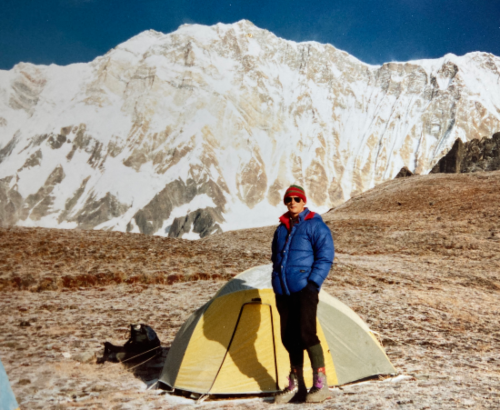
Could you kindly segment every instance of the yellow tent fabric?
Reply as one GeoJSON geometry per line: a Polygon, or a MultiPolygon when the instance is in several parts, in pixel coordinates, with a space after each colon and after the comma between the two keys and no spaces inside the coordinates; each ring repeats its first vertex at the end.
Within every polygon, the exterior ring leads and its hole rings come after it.
{"type": "MultiPolygon", "coordinates": [[[[286,385],[290,366],[288,354],[281,342],[279,317],[271,284],[271,265],[263,265],[246,271],[227,282],[211,300],[191,315],[179,331],[170,349],[160,380],[168,387],[203,394],[246,394],[278,391],[286,385]]],[[[366,324],[350,309],[335,298],[321,290],[317,319],[318,336],[325,352],[325,366],[330,385],[340,385],[378,374],[396,374],[395,370],[382,348],[366,324]]],[[[312,386],[312,370],[306,353],[304,368],[306,385],[312,386]]]]}

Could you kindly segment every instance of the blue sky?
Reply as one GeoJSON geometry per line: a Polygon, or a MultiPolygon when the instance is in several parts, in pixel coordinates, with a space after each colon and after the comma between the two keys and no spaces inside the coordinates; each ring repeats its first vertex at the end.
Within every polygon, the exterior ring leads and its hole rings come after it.
{"type": "Polygon", "coordinates": [[[252,0],[218,0],[25,0],[4,0],[0,15],[0,69],[9,69],[19,62],[66,65],[75,62],[88,62],[144,30],[152,29],[166,33],[172,32],[184,23],[214,24],[218,22],[230,23],[245,19],[284,38],[296,41],[312,40],[333,45],[368,63],[379,64],[389,61],[404,61],[420,58],[435,58],[450,53],[461,55],[471,51],[485,51],[500,56],[500,1],[494,0],[342,0],[316,1],[276,0],[272,1],[252,0]]]}

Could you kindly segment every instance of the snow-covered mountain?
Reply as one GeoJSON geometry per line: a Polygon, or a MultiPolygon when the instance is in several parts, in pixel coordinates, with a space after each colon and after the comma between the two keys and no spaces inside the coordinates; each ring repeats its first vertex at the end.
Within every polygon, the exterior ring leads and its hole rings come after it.
{"type": "Polygon", "coordinates": [[[195,238],[214,232],[276,223],[284,208],[280,200],[288,184],[299,183],[306,188],[310,208],[320,213],[383,181],[394,177],[404,165],[416,173],[427,173],[459,137],[463,141],[489,136],[500,129],[500,58],[484,53],[471,53],[461,57],[449,54],[439,59],[371,66],[330,45],[313,42],[297,43],[281,39],[247,21],[210,26],[184,25],[170,35],[147,30],[87,64],[39,66],[21,63],[9,71],[0,71],[0,225],[106,229],[195,238]]]}

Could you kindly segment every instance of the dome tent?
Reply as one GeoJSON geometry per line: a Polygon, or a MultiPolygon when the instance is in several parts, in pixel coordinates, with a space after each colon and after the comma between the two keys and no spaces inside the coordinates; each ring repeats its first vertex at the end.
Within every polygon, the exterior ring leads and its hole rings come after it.
{"type": "MultiPolygon", "coordinates": [[[[271,284],[272,265],[263,265],[243,272],[225,284],[212,299],[192,314],[180,329],[173,342],[159,381],[171,388],[202,394],[239,394],[275,392],[287,385],[287,378],[290,368],[288,353],[282,344],[280,334],[280,321],[271,284]]],[[[326,373],[331,386],[344,384],[379,374],[396,374],[395,370],[378,341],[360,317],[337,299],[321,291],[319,297],[317,319],[318,336],[324,349],[326,373]]],[[[312,386],[312,372],[309,360],[305,353],[304,372],[306,385],[312,386]]]]}

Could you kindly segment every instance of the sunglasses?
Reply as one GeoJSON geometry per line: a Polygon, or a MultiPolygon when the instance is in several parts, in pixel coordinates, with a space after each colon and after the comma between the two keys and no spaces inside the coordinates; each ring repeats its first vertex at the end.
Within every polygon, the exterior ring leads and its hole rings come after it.
{"type": "Polygon", "coordinates": [[[299,203],[303,200],[299,197],[286,197],[284,201],[286,205],[287,204],[288,204],[292,202],[293,199],[296,203],[299,203]]]}

